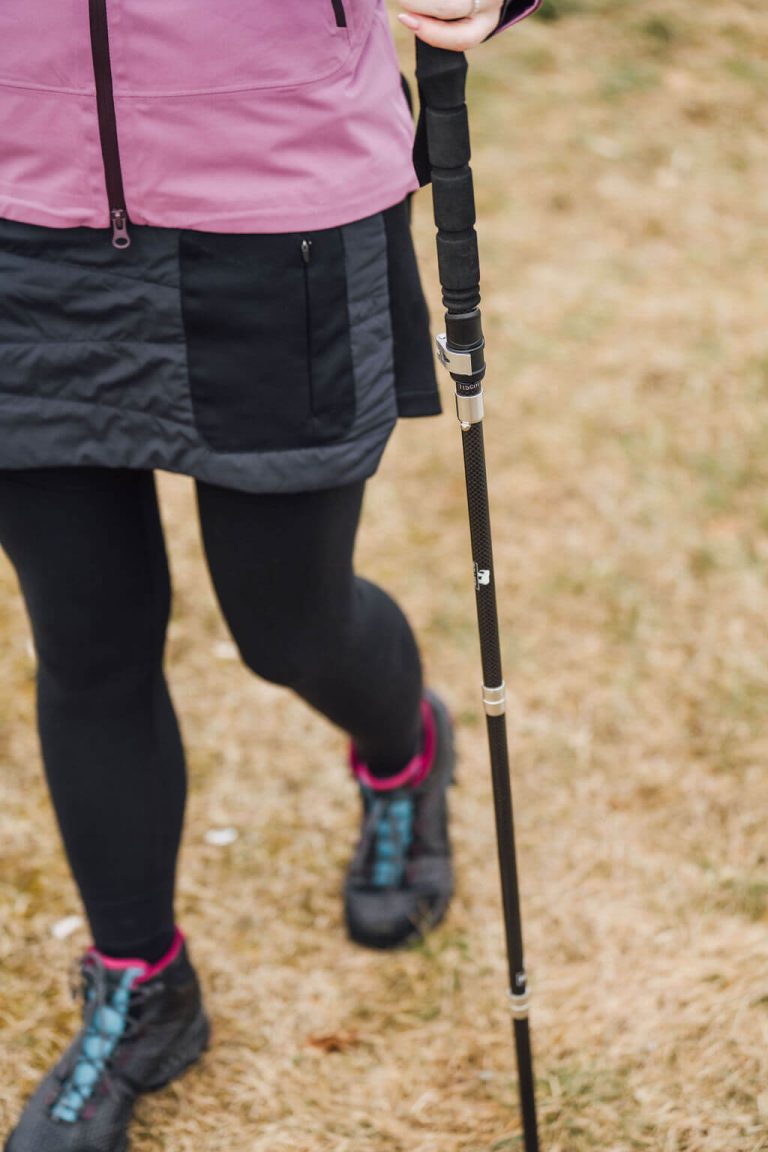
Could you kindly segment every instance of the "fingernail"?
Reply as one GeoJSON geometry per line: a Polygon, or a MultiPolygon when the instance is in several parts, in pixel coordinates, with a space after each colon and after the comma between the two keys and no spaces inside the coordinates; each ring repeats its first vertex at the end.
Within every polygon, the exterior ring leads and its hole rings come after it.
{"type": "Polygon", "coordinates": [[[398,14],[397,19],[405,26],[412,30],[417,30],[420,26],[419,20],[411,14],[398,14]]]}

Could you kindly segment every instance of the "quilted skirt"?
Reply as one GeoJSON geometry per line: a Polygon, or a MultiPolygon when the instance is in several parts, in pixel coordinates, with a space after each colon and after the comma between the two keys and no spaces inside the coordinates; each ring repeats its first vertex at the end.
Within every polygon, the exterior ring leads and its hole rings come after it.
{"type": "Polygon", "coordinates": [[[295,492],[351,483],[373,474],[398,416],[435,415],[440,409],[426,308],[414,254],[406,202],[339,228],[300,233],[236,235],[133,225],[129,249],[114,249],[109,230],[49,228],[0,219],[0,468],[82,465],[170,470],[228,487],[257,492],[295,492]]]}

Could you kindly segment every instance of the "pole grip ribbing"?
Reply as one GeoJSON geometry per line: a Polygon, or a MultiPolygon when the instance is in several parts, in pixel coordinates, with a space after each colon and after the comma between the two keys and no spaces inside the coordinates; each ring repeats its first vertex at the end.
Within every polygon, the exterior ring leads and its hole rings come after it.
{"type": "Polygon", "coordinates": [[[426,137],[426,147],[432,184],[435,219],[438,230],[437,243],[439,270],[444,306],[449,314],[471,313],[480,303],[479,283],[480,279],[473,182],[470,167],[471,151],[467,107],[465,102],[467,63],[463,53],[445,52],[417,40],[417,79],[421,105],[421,131],[426,137]]]}

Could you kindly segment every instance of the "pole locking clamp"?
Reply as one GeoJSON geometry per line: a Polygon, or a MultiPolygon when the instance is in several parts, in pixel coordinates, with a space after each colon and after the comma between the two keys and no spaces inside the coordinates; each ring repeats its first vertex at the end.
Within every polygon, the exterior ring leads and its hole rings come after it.
{"type": "Polygon", "coordinates": [[[437,356],[441,363],[452,375],[467,378],[482,378],[485,371],[484,343],[480,342],[477,346],[469,349],[462,349],[452,346],[449,342],[447,334],[443,333],[436,336],[437,356]]]}
{"type": "Polygon", "coordinates": [[[484,405],[482,388],[480,383],[485,371],[483,344],[469,350],[460,350],[453,347],[449,342],[447,334],[440,334],[436,338],[438,360],[446,367],[457,384],[456,393],[456,412],[463,431],[467,431],[473,425],[480,423],[484,418],[484,405]],[[465,381],[463,388],[458,382],[459,377],[465,381]],[[468,387],[466,381],[472,382],[468,387]]]}

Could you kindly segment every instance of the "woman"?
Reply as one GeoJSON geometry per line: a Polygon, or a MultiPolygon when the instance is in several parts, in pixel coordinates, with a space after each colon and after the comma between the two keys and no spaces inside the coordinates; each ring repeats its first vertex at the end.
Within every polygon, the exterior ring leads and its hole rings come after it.
{"type": "MultiPolygon", "coordinates": [[[[380,949],[404,945],[441,920],[452,894],[445,793],[453,772],[452,722],[440,697],[423,689],[418,648],[404,615],[386,593],[353,574],[352,554],[365,480],[374,473],[396,418],[439,412],[424,302],[409,233],[407,199],[417,186],[411,157],[412,131],[383,0],[220,0],[69,0],[3,0],[0,26],[0,542],[17,571],[36,646],[39,730],[46,773],[65,847],[95,941],[83,959],[84,1022],[78,1036],[29,1101],[5,1148],[10,1152],[122,1152],[136,1094],[167,1084],[200,1055],[210,1035],[199,986],[173,912],[175,866],[185,799],[185,757],[161,665],[171,591],[152,471],[162,468],[194,476],[205,551],[219,602],[245,663],[258,675],[289,687],[352,737],[352,769],[361,790],[363,827],[345,884],[345,922],[355,942],[380,949]]],[[[469,48],[536,8],[535,1],[402,0],[401,22],[432,45],[469,48]]]]}

